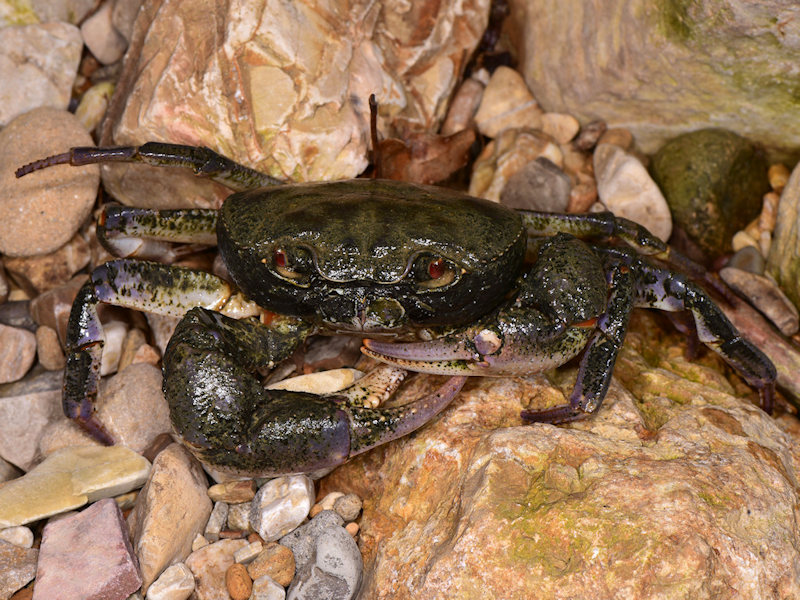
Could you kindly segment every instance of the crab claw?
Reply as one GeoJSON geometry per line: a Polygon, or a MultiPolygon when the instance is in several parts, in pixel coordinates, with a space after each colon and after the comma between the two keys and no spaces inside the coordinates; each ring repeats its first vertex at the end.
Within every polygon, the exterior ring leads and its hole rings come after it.
{"type": "Polygon", "coordinates": [[[559,366],[578,354],[586,344],[593,330],[594,322],[587,322],[569,326],[547,318],[538,311],[512,308],[483,325],[468,327],[434,340],[421,342],[392,343],[366,339],[361,352],[375,359],[408,370],[434,374],[453,375],[512,376],[540,372],[559,366]]]}

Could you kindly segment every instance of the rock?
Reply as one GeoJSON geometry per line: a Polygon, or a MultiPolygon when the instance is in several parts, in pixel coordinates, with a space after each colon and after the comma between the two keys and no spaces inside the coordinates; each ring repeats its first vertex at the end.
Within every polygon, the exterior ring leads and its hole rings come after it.
{"type": "Polygon", "coordinates": [[[137,353],[141,347],[147,345],[145,335],[140,328],[130,328],[127,332],[122,344],[118,367],[120,371],[134,362],[137,353]]]}
{"type": "Polygon", "coordinates": [[[36,572],[38,549],[23,548],[0,540],[0,572],[3,576],[0,580],[0,598],[8,598],[34,578],[36,572]]]}
{"type": "Polygon", "coordinates": [[[731,257],[726,266],[735,268],[759,275],[763,274],[766,262],[763,256],[755,246],[748,245],[736,251],[736,253],[731,257]]]}
{"type": "Polygon", "coordinates": [[[551,136],[558,144],[567,144],[577,135],[580,129],[580,124],[575,118],[568,114],[554,113],[544,113],[541,118],[541,128],[543,132],[551,136]]]}
{"type": "MultiPolygon", "coordinates": [[[[471,379],[448,410],[415,434],[348,462],[322,481],[321,492],[345,490],[366,498],[359,536],[366,567],[360,597],[377,599],[434,598],[446,591],[447,598],[491,597],[661,598],[714,597],[720,589],[748,597],[770,596],[776,589],[789,598],[800,593],[800,568],[792,549],[800,538],[791,518],[799,495],[793,483],[797,476],[798,437],[788,435],[777,422],[735,394],[716,355],[689,363],[680,334],[663,334],[649,314],[634,314],[606,401],[592,418],[561,427],[539,424],[523,426],[518,411],[564,401],[574,382],[575,369],[559,370],[553,386],[544,376],[510,379],[471,379]]],[[[420,395],[419,389],[407,392],[411,398],[420,395]]]]}
{"type": "Polygon", "coordinates": [[[112,12],[114,8],[114,2],[108,1],[100,5],[98,10],[82,23],[80,30],[84,42],[89,50],[101,64],[111,64],[122,58],[127,46],[127,39],[116,30],[112,23],[112,12]]]}
{"type": "Polygon", "coordinates": [[[246,567],[250,576],[254,581],[266,576],[268,576],[280,585],[285,587],[289,585],[293,579],[295,574],[295,558],[293,552],[285,546],[274,542],[267,542],[259,555],[246,567]]]}
{"type": "Polygon", "coordinates": [[[729,131],[718,129],[707,129],[678,136],[663,146],[652,159],[651,172],[667,200],[676,226],[681,228],[709,260],[727,251],[733,235],[759,214],[763,194],[768,191],[767,170],[765,159],[749,141],[729,131]]]}
{"type": "Polygon", "coordinates": [[[362,508],[362,501],[357,495],[350,493],[336,499],[333,505],[333,510],[343,518],[345,522],[354,521],[360,513],[362,508]]]}
{"type": "Polygon", "coordinates": [[[185,600],[189,598],[195,589],[195,582],[194,577],[190,569],[183,563],[177,563],[168,567],[148,589],[147,594],[147,600],[185,600]]]}
{"type": "Polygon", "coordinates": [[[80,270],[88,264],[90,256],[88,243],[80,235],[76,235],[64,245],[55,251],[45,255],[26,257],[7,257],[4,262],[9,276],[32,297],[65,284],[80,270]]]}
{"type": "Polygon", "coordinates": [[[7,300],[9,295],[10,289],[8,280],[7,276],[3,267],[2,260],[0,260],[0,305],[4,304],[7,300]]]}
{"type": "Polygon", "coordinates": [[[600,115],[607,121],[631,129],[640,148],[650,155],[674,135],[707,127],[724,127],[762,144],[791,153],[800,145],[800,124],[787,122],[785,116],[795,109],[794,81],[784,76],[794,67],[798,45],[794,3],[769,0],[755,5],[745,0],[702,0],[690,3],[653,3],[646,0],[614,0],[589,6],[581,0],[555,4],[541,0],[512,0],[507,30],[519,50],[520,69],[537,100],[548,110],[572,114],[584,124],[600,115]]]}
{"type": "Polygon", "coordinates": [[[477,112],[474,118],[480,132],[487,137],[495,138],[505,129],[516,129],[521,128],[540,129],[542,125],[542,110],[529,90],[522,77],[516,70],[501,65],[493,73],[485,89],[477,112]]]}
{"type": "Polygon", "coordinates": [[[500,202],[510,208],[562,213],[566,211],[569,201],[571,184],[568,176],[548,159],[541,157],[530,162],[509,178],[500,196],[500,202]]]}
{"type": "Polygon", "coordinates": [[[308,516],[312,518],[324,510],[333,510],[334,503],[339,498],[345,495],[343,492],[334,491],[329,493],[320,501],[313,506],[308,516]]]}
{"type": "Polygon", "coordinates": [[[249,520],[250,509],[251,507],[250,502],[246,502],[242,503],[234,504],[229,505],[228,519],[227,524],[229,529],[236,531],[252,531],[249,520]]]}
{"type": "Polygon", "coordinates": [[[759,244],[758,241],[745,231],[742,230],[735,233],[731,241],[731,247],[736,253],[750,246],[760,254],[759,244]]]}
{"type": "MultiPolygon", "coordinates": [[[[329,0],[270,6],[254,5],[243,13],[241,6],[213,0],[178,4],[161,1],[144,3],[136,21],[127,60],[103,130],[102,143],[139,143],[153,139],[206,145],[280,178],[311,181],[352,177],[365,169],[368,144],[368,96],[375,92],[382,110],[379,130],[389,137],[399,132],[436,130],[461,72],[488,22],[488,0],[425,2],[386,8],[364,1],[329,0]],[[220,36],[208,36],[208,21],[212,19],[220,36]],[[171,49],[156,40],[174,39],[171,49]]],[[[138,206],[217,206],[230,190],[195,179],[192,175],[126,166],[104,169],[104,180],[114,198],[138,206]]]]}
{"type": "Polygon", "coordinates": [[[237,563],[233,563],[227,570],[225,574],[225,584],[228,592],[232,600],[248,600],[252,591],[252,582],[244,565],[237,563]]]}
{"type": "Polygon", "coordinates": [[[267,389],[276,389],[294,391],[301,391],[318,394],[332,393],[350,386],[358,379],[365,374],[361,371],[351,368],[341,368],[307,374],[289,378],[267,385],[267,389]]]}
{"type": "Polygon", "coordinates": [[[261,541],[256,540],[256,541],[251,542],[246,546],[239,550],[234,555],[235,562],[245,564],[249,563],[259,555],[263,549],[263,545],[261,541]]]}
{"type": "Polygon", "coordinates": [[[640,161],[617,146],[608,144],[597,145],[594,155],[594,168],[597,179],[597,187],[599,198],[607,208],[617,216],[624,217],[642,225],[657,237],[664,241],[670,237],[672,230],[672,220],[667,202],[661,192],[640,161]]]}
{"type": "Polygon", "coordinates": [[[593,120],[582,127],[577,137],[573,140],[572,145],[577,151],[587,152],[592,150],[597,144],[602,136],[607,130],[607,125],[605,121],[599,120],[593,120]]]}
{"type": "Polygon", "coordinates": [[[96,0],[31,0],[30,4],[41,22],[57,22],[70,23],[74,25],[80,23],[96,6],[96,0]]]}
{"type": "Polygon", "coordinates": [[[34,538],[33,534],[30,528],[23,526],[16,526],[14,527],[0,529],[0,540],[10,543],[23,548],[31,548],[33,544],[34,538]]]}
{"type": "Polygon", "coordinates": [[[350,535],[354,538],[356,537],[360,529],[359,525],[354,522],[350,522],[345,525],[345,529],[348,533],[350,535]]]}
{"type": "Polygon", "coordinates": [[[21,476],[22,472],[13,465],[0,457],[0,483],[6,482],[21,476]]]}
{"type": "Polygon", "coordinates": [[[595,184],[590,184],[580,183],[571,189],[569,201],[567,208],[567,213],[581,213],[588,212],[592,205],[596,204],[598,197],[597,188],[595,184]]]}
{"type": "MultiPolygon", "coordinates": [[[[62,417],[61,401],[63,374],[59,372],[34,372],[20,381],[0,386],[0,421],[3,425],[0,429],[0,456],[25,471],[29,470],[34,464],[41,439],[48,425],[62,417]]],[[[0,332],[4,326],[0,325],[0,332]]]]}
{"type": "Polygon", "coordinates": [[[631,149],[633,145],[633,136],[629,130],[624,128],[613,128],[607,130],[601,135],[597,141],[597,145],[604,144],[610,144],[615,145],[627,151],[631,149]]]}
{"type": "Polygon", "coordinates": [[[62,348],[59,341],[57,332],[52,328],[45,326],[41,326],[37,328],[35,335],[38,359],[40,364],[47,370],[60,370],[64,368],[66,361],[62,348]]]}
{"type": "Polygon", "coordinates": [[[474,121],[474,116],[480,103],[483,93],[484,85],[474,78],[467,78],[461,85],[457,91],[450,104],[447,115],[440,131],[441,135],[451,135],[471,127],[474,121]]]}
{"type": "MultiPolygon", "coordinates": [[[[34,109],[47,110],[39,107],[64,110],[68,105],[82,50],[82,42],[77,28],[70,24],[53,22],[15,27],[0,28],[0,80],[14,81],[14,86],[5,86],[0,96],[0,126],[7,126],[18,116],[34,109]]],[[[45,127],[44,133],[49,134],[45,127]]]]}
{"type": "Polygon", "coordinates": [[[767,260],[767,272],[773,277],[795,306],[800,306],[800,168],[795,167],[781,195],[774,234],[767,260]]]}
{"type": "Polygon", "coordinates": [[[209,543],[201,534],[197,534],[192,542],[192,552],[198,550],[203,547],[207,546],[209,543]]]}
{"type": "Polygon", "coordinates": [[[174,332],[175,328],[182,317],[177,317],[166,315],[161,315],[153,313],[145,313],[146,318],[155,342],[162,356],[170,339],[174,332]]]}
{"type": "Polygon", "coordinates": [[[48,600],[52,598],[67,600],[84,600],[88,598],[103,598],[109,600],[124,600],[139,588],[142,582],[122,514],[113,499],[105,499],[97,502],[80,513],[48,524],[44,529],[33,596],[33,600],[48,600]]]}
{"type": "Polygon", "coordinates": [[[205,476],[199,464],[184,447],[178,444],[172,444],[156,456],[151,475],[138,497],[136,505],[129,518],[132,541],[139,562],[143,580],[142,590],[146,593],[150,585],[169,564],[186,560],[192,550],[192,541],[204,528],[212,509],[212,502],[207,498],[205,476]]]}
{"type": "Polygon", "coordinates": [[[123,343],[127,334],[128,328],[127,323],[117,320],[111,320],[103,324],[103,333],[105,340],[101,364],[101,375],[104,376],[116,372],[121,358],[123,343]]]}
{"type": "Polygon", "coordinates": [[[785,165],[781,164],[772,164],[768,170],[768,177],[770,186],[776,193],[780,194],[788,182],[791,173],[785,165]]]}
{"type": "Polygon", "coordinates": [[[23,476],[5,483],[0,489],[0,527],[9,527],[28,523],[77,508],[99,499],[113,497],[137,488],[143,484],[150,470],[150,464],[147,460],[125,447],[82,446],[64,449],[54,453],[23,476]]]}
{"type": "Polygon", "coordinates": [[[50,253],[67,243],[88,216],[95,201],[99,180],[99,168],[96,164],[79,167],[60,165],[36,172],[19,179],[13,174],[16,169],[32,161],[65,151],[72,146],[91,146],[94,142],[74,115],[54,108],[38,108],[16,118],[0,132],[0,185],[5,191],[0,201],[0,252],[10,256],[30,256],[50,253]]]}
{"type": "Polygon", "coordinates": [[[251,600],[285,600],[285,591],[284,587],[280,585],[268,576],[265,576],[253,581],[253,584],[251,600]]]}
{"type": "Polygon", "coordinates": [[[767,277],[737,268],[729,266],[719,271],[720,275],[725,282],[747,299],[760,311],[786,336],[793,336],[800,328],[797,309],[774,282],[767,277]]]}
{"type": "Polygon", "coordinates": [[[130,42],[133,31],[135,19],[141,7],[143,0],[114,0],[113,4],[112,23],[114,27],[126,40],[126,42],[130,42]]]}
{"type": "MultiPolygon", "coordinates": [[[[82,96],[79,104],[75,112],[76,116],[86,130],[91,132],[95,130],[105,116],[109,102],[114,90],[114,83],[109,81],[104,81],[94,85],[85,92],[82,96]]],[[[125,2],[118,2],[115,4],[125,4],[125,2]]]]}
{"type": "Polygon", "coordinates": [[[227,503],[217,501],[215,503],[205,528],[203,535],[209,542],[213,542],[218,541],[220,532],[226,524],[228,515],[229,508],[227,503]]]}
{"type": "Polygon", "coordinates": [[[215,502],[226,502],[230,504],[250,502],[254,498],[256,489],[255,480],[237,480],[213,485],[208,489],[208,494],[210,499],[215,502]]]}
{"type": "Polygon", "coordinates": [[[33,364],[36,353],[36,339],[34,334],[26,330],[0,324],[0,384],[17,381],[25,375],[33,364]]]}
{"type": "Polygon", "coordinates": [[[363,567],[361,554],[353,538],[343,529],[341,517],[331,511],[323,511],[312,520],[281,539],[280,544],[290,548],[294,554],[297,565],[297,573],[287,593],[287,599],[322,600],[348,600],[354,597],[359,587],[363,567]]]}
{"type": "Polygon", "coordinates": [[[250,521],[252,528],[266,541],[274,541],[296,528],[307,516],[314,502],[315,494],[313,481],[305,475],[281,476],[271,480],[260,488],[251,504],[250,521]]]}
{"type": "Polygon", "coordinates": [[[471,195],[495,201],[499,201],[503,189],[509,179],[526,165],[540,157],[545,158],[560,168],[563,163],[563,155],[559,147],[544,133],[532,130],[523,130],[507,129],[498,138],[487,145],[477,159],[474,165],[469,190],[471,195]]]}
{"type": "Polygon", "coordinates": [[[225,584],[225,574],[230,566],[234,564],[233,555],[239,549],[247,545],[246,540],[229,540],[225,539],[206,546],[194,552],[186,559],[185,563],[191,570],[194,576],[196,586],[193,598],[197,600],[216,600],[229,597],[225,584]]]}

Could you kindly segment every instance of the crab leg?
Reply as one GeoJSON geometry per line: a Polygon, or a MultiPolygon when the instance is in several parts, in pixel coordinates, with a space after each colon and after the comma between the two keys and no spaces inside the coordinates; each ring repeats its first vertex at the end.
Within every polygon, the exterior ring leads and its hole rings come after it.
{"type": "Polygon", "coordinates": [[[113,162],[140,163],[162,167],[182,167],[192,169],[197,176],[209,178],[236,191],[241,191],[283,183],[275,178],[235,162],[213,151],[209,148],[158,142],[149,142],[139,146],[128,146],[97,148],[93,147],[75,147],[64,153],[29,163],[16,171],[16,176],[20,177],[40,169],[59,164],[81,165],[113,162]]]}
{"type": "Polygon", "coordinates": [[[251,477],[315,471],[341,464],[349,457],[407,434],[421,426],[446,407],[463,385],[465,377],[454,377],[434,393],[401,407],[389,409],[373,409],[362,406],[364,387],[369,395],[384,395],[392,392],[401,382],[392,368],[384,368],[382,374],[338,393],[321,396],[308,393],[264,389],[251,372],[271,361],[270,355],[261,351],[270,336],[266,328],[254,321],[238,321],[198,307],[188,312],[177,328],[164,356],[164,390],[168,400],[174,429],[202,461],[222,471],[251,477]]]}
{"type": "MultiPolygon", "coordinates": [[[[63,397],[63,404],[65,415],[75,420],[97,440],[109,444],[114,441],[96,417],[94,407],[97,394],[104,337],[96,306],[101,302],[167,315],[180,316],[192,307],[199,306],[222,311],[237,318],[260,314],[260,309],[233,290],[227,282],[209,273],[144,261],[125,259],[118,259],[97,267],[79,292],[72,308],[67,331],[67,363],[63,397]],[[146,285],[142,281],[155,282],[146,285]]],[[[280,319],[280,326],[288,330],[285,334],[276,324],[275,361],[289,355],[311,328],[296,319],[280,319]]]]}
{"type": "Polygon", "coordinates": [[[217,211],[212,209],[157,210],[128,207],[114,204],[105,204],[98,220],[96,234],[98,239],[107,250],[116,256],[155,259],[168,263],[179,257],[197,249],[195,245],[216,245],[216,233],[217,211]],[[178,250],[173,247],[173,243],[191,244],[178,250]]]}

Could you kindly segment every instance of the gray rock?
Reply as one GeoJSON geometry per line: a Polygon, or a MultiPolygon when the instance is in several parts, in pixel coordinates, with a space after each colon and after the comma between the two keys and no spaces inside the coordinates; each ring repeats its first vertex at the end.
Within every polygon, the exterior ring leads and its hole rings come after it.
{"type": "Polygon", "coordinates": [[[219,535],[226,523],[229,511],[229,507],[227,503],[219,501],[215,503],[215,504],[205,528],[203,535],[209,542],[214,542],[219,540],[219,535]]]}
{"type": "Polygon", "coordinates": [[[571,185],[569,178],[561,169],[548,159],[544,157],[539,157],[526,165],[509,178],[500,196],[500,202],[512,208],[561,213],[566,211],[569,200],[571,185]]]}
{"type": "Polygon", "coordinates": [[[755,246],[745,246],[739,250],[731,257],[726,266],[733,267],[760,275],[764,273],[766,262],[764,257],[755,246]]]}
{"type": "Polygon", "coordinates": [[[343,518],[345,522],[354,521],[358,516],[362,508],[362,501],[356,494],[350,493],[337,498],[334,502],[333,506],[333,510],[343,518]]]}
{"type": "Polygon", "coordinates": [[[253,581],[253,585],[250,600],[284,600],[286,596],[286,592],[284,588],[268,576],[265,575],[253,581]]]}
{"type": "Polygon", "coordinates": [[[67,108],[71,94],[73,81],[76,75],[83,44],[78,29],[72,25],[52,22],[0,29],[0,80],[7,82],[13,81],[14,85],[4,85],[0,94],[0,126],[4,126],[17,116],[40,107],[50,107],[63,110],[67,108]]]}
{"type": "Polygon", "coordinates": [[[300,525],[308,514],[314,502],[315,494],[313,481],[305,475],[293,475],[280,477],[270,480],[260,488],[251,504],[250,515],[250,523],[253,529],[267,542],[277,540],[300,525]]]}
{"type": "Polygon", "coordinates": [[[289,534],[280,540],[280,544],[288,547],[294,552],[297,568],[295,577],[286,597],[291,600],[347,600],[354,597],[360,584],[363,567],[361,554],[351,535],[342,527],[343,519],[333,511],[322,511],[310,522],[289,534]]]}

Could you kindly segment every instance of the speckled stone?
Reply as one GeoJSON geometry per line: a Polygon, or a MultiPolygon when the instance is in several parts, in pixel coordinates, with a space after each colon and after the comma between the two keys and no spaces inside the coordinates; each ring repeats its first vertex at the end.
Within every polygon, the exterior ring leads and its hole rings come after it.
{"type": "Polygon", "coordinates": [[[195,600],[216,600],[229,597],[225,583],[225,574],[229,567],[234,564],[234,553],[248,544],[246,540],[239,539],[235,540],[225,539],[206,546],[194,552],[186,559],[185,563],[191,570],[195,578],[196,585],[194,596],[195,600]]]}
{"type": "Polygon", "coordinates": [[[147,600],[186,600],[194,592],[195,586],[195,582],[194,577],[190,569],[183,563],[177,563],[168,567],[148,589],[147,594],[147,600]]]}
{"type": "Polygon", "coordinates": [[[8,598],[34,578],[36,571],[37,560],[39,549],[22,548],[13,544],[0,540],[0,572],[2,576],[0,580],[0,598],[8,598]]]}
{"type": "Polygon", "coordinates": [[[49,108],[39,108],[17,117],[0,132],[0,187],[5,191],[0,198],[0,253],[12,256],[30,256],[52,252],[68,242],[88,216],[95,201],[99,183],[99,167],[95,165],[76,167],[61,165],[30,174],[17,180],[14,170],[34,160],[63,152],[73,146],[91,146],[94,142],[74,115],[65,111],[49,108]]]}

